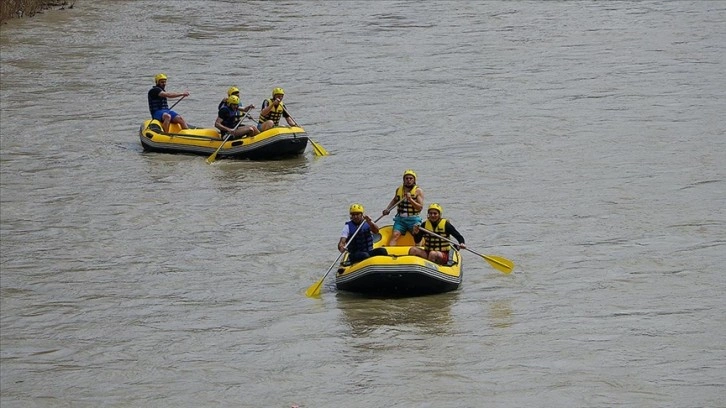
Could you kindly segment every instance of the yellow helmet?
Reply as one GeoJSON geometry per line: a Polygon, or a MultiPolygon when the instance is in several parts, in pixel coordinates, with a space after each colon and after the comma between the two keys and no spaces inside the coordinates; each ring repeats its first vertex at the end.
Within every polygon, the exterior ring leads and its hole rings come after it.
{"type": "Polygon", "coordinates": [[[232,95],[227,98],[227,105],[239,105],[239,103],[240,101],[238,96],[236,95],[232,95]]]}
{"type": "Polygon", "coordinates": [[[354,213],[364,213],[364,208],[361,204],[355,203],[350,206],[349,213],[353,214],[354,213]]]}
{"type": "Polygon", "coordinates": [[[414,181],[416,181],[417,177],[416,173],[412,170],[410,169],[408,169],[404,171],[403,175],[404,179],[406,177],[404,176],[411,175],[414,177],[414,181]]]}
{"type": "Polygon", "coordinates": [[[237,87],[233,86],[227,90],[227,95],[230,96],[234,93],[236,92],[238,95],[240,91],[237,87]]]}
{"type": "Polygon", "coordinates": [[[283,88],[277,87],[273,89],[272,94],[273,98],[276,95],[284,95],[284,91],[283,88]]]}
{"type": "Polygon", "coordinates": [[[160,73],[156,75],[155,75],[154,79],[154,83],[157,84],[161,79],[166,80],[167,78],[166,74],[160,73]]]}
{"type": "Polygon", "coordinates": [[[428,211],[435,210],[439,212],[439,216],[441,216],[443,214],[443,210],[441,206],[437,203],[433,203],[428,207],[428,211]]]}

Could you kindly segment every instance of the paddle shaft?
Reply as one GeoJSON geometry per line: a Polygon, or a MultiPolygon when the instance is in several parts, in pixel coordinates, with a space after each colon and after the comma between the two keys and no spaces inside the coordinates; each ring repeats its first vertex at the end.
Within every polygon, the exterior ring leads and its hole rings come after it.
{"type": "Polygon", "coordinates": [[[242,122],[241,118],[232,130],[233,131],[229,132],[218,148],[216,150],[207,160],[207,162],[211,164],[213,162],[214,162],[218,153],[224,145],[230,138],[233,134],[235,130],[239,127],[242,122]]]}
{"type": "MultiPolygon", "coordinates": [[[[510,273],[513,268],[513,264],[508,260],[504,258],[484,255],[465,247],[464,249],[477,255],[488,261],[492,266],[501,271],[505,273],[510,273]]],[[[458,245],[457,243],[434,232],[426,229],[422,227],[418,227],[423,231],[439,238],[447,241],[453,245],[458,245]]]]}
{"type": "Polygon", "coordinates": [[[187,96],[185,95],[183,95],[180,99],[175,102],[169,109],[171,110],[172,109],[187,96]]]}
{"type": "MultiPolygon", "coordinates": [[[[293,116],[289,114],[289,112],[285,106],[283,104],[283,111],[292,119],[296,126],[298,126],[298,124],[294,117],[291,117],[293,116]]],[[[280,103],[282,103],[281,100],[280,103]]]]}
{"type": "Polygon", "coordinates": [[[334,267],[344,253],[346,252],[349,245],[353,240],[353,239],[361,229],[366,222],[367,221],[363,221],[349,239],[344,247],[344,251],[340,252],[340,253],[336,259],[331,265],[321,279],[318,281],[306,291],[306,296],[314,296],[318,294],[321,286],[323,282],[327,276],[334,267]]]}
{"type": "MultiPolygon", "coordinates": [[[[458,245],[456,246],[460,245],[454,241],[435,233],[435,232],[426,229],[422,227],[418,227],[421,228],[419,229],[427,233],[447,241],[453,245],[458,245]]],[[[479,254],[471,250],[468,250],[478,255],[479,255],[479,254]]],[[[467,248],[463,248],[467,250],[469,249],[467,248]]],[[[483,257],[484,256],[480,255],[481,256],[483,257]]]]}
{"type": "MultiPolygon", "coordinates": [[[[317,295],[320,287],[327,276],[344,253],[346,252],[349,245],[365,223],[366,223],[365,219],[358,227],[354,233],[349,237],[344,249],[338,256],[328,269],[321,279],[314,284],[306,290],[306,295],[309,297],[317,295]]],[[[376,223],[386,215],[381,215],[372,223],[376,223]]],[[[393,208],[399,204],[402,200],[399,200],[399,202],[389,208],[393,208]]]]}

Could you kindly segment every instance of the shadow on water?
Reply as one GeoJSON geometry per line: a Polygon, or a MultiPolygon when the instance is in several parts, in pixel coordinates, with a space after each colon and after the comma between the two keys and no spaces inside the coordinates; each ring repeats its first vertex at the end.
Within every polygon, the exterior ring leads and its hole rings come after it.
{"type": "Polygon", "coordinates": [[[169,173],[170,169],[183,166],[186,172],[193,171],[203,174],[208,173],[214,179],[230,183],[243,181],[273,182],[291,175],[303,174],[309,171],[311,158],[305,155],[297,157],[278,160],[257,161],[247,160],[219,159],[211,164],[207,164],[205,156],[199,155],[156,153],[140,152],[141,161],[147,166],[146,174],[156,182],[174,173],[169,173]]]}
{"type": "Polygon", "coordinates": [[[339,308],[343,313],[344,321],[351,329],[353,335],[364,337],[378,329],[394,327],[401,328],[409,326],[428,334],[439,335],[449,333],[453,322],[451,310],[458,297],[459,291],[441,294],[417,297],[395,298],[375,298],[340,292],[336,295],[339,308]]]}

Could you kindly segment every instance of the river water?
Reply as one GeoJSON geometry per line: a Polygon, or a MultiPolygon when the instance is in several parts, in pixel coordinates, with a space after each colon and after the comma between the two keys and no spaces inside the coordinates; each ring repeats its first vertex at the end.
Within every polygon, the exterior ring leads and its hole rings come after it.
{"type": "Polygon", "coordinates": [[[73,8],[12,21],[1,26],[1,257],[0,404],[4,407],[478,407],[705,407],[726,406],[726,277],[726,121],[726,5],[719,1],[573,2],[416,2],[80,1],[73,8]],[[506,257],[517,264],[513,275],[501,274],[471,252],[464,252],[464,281],[458,292],[408,299],[373,299],[337,292],[329,276],[320,299],[307,298],[303,291],[322,276],[337,256],[336,238],[352,202],[359,202],[376,218],[389,201],[406,168],[415,169],[427,203],[438,202],[474,251],[506,257]],[[137,131],[147,114],[146,94],[157,72],[167,73],[169,90],[192,93],[175,108],[193,125],[212,126],[217,103],[231,84],[242,88],[242,103],[260,105],[274,86],[284,87],[290,113],[331,155],[270,162],[220,160],[209,166],[204,157],[143,153],[137,131]]]}

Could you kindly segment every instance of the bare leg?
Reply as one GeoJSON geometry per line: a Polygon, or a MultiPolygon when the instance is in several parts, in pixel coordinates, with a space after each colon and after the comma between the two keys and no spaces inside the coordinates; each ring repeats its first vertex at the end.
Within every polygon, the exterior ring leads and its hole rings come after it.
{"type": "Polygon", "coordinates": [[[270,120],[267,121],[262,124],[262,131],[265,131],[270,129],[274,127],[274,122],[270,120]]]}
{"type": "Polygon", "coordinates": [[[425,251],[423,249],[416,247],[411,247],[409,250],[408,254],[426,259],[427,259],[427,255],[425,251]]]}
{"type": "Polygon", "coordinates": [[[397,240],[401,235],[400,231],[394,230],[391,238],[389,241],[389,246],[394,246],[397,244],[397,240]]]}
{"type": "Polygon", "coordinates": [[[188,129],[188,125],[181,115],[177,115],[174,119],[173,122],[176,123],[180,124],[180,125],[182,129],[188,129]]]}
{"type": "Polygon", "coordinates": [[[437,251],[430,251],[428,255],[428,260],[435,263],[440,264],[441,264],[443,259],[443,255],[441,252],[437,251]]]}
{"type": "Polygon", "coordinates": [[[171,120],[171,115],[167,113],[164,113],[162,117],[162,129],[164,133],[168,133],[171,120]]]}

